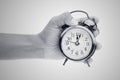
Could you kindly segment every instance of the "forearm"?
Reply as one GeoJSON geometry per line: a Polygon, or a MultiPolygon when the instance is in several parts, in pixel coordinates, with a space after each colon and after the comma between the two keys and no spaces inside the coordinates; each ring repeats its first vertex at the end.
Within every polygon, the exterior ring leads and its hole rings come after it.
{"type": "Polygon", "coordinates": [[[44,52],[42,40],[36,35],[22,35],[6,34],[0,34],[0,59],[17,59],[32,58],[43,58],[44,56],[44,52]]]}

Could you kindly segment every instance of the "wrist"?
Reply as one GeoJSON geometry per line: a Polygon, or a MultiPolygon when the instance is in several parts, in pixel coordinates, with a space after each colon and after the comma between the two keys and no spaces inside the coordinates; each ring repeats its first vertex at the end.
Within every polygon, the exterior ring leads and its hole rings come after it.
{"type": "Polygon", "coordinates": [[[42,45],[41,47],[43,48],[44,56],[45,59],[63,59],[64,57],[61,51],[60,50],[59,45],[55,45],[49,42],[50,41],[46,39],[45,35],[41,32],[39,35],[40,39],[41,39],[42,45]],[[47,41],[46,42],[46,40],[47,40],[47,41]]]}
{"type": "Polygon", "coordinates": [[[45,56],[44,51],[44,46],[45,46],[44,42],[40,36],[39,35],[35,35],[31,37],[30,40],[31,46],[34,48],[30,51],[37,57],[35,58],[44,58],[44,54],[45,56]]]}

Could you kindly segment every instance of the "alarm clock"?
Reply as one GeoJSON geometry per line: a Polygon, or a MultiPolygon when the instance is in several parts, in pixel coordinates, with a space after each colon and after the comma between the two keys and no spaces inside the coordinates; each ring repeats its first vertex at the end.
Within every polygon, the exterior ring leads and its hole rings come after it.
{"type": "MultiPolygon", "coordinates": [[[[94,53],[96,49],[96,43],[95,36],[93,34],[94,29],[93,26],[87,26],[89,25],[85,24],[85,22],[78,22],[78,25],[66,26],[64,26],[64,30],[61,35],[60,40],[60,49],[63,54],[65,57],[66,58],[63,64],[64,66],[65,64],[68,60],[77,61],[84,61],[89,65],[87,66],[91,66],[89,64],[89,59],[91,58],[94,53]]],[[[77,12],[81,12],[86,14],[87,15],[87,19],[85,20],[89,20],[90,19],[87,13],[88,12],[78,10],[76,11],[72,11],[71,14],[77,12]]],[[[93,20],[92,20],[95,25],[94,26],[96,25],[95,21],[93,20]]]]}

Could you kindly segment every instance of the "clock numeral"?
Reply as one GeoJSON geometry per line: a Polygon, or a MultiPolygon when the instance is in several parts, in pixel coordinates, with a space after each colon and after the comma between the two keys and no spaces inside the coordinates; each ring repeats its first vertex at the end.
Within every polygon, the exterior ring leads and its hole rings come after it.
{"type": "Polygon", "coordinates": [[[89,42],[86,42],[86,46],[89,46],[89,42]]]}
{"type": "Polygon", "coordinates": [[[73,54],[73,51],[75,50],[71,50],[71,54],[73,54]]]}
{"type": "Polygon", "coordinates": [[[88,38],[86,36],[85,41],[88,41],[88,38]]]}
{"type": "Polygon", "coordinates": [[[81,33],[76,33],[76,37],[77,36],[81,35],[81,33]]]}
{"type": "Polygon", "coordinates": [[[85,54],[84,53],[81,49],[81,54],[85,54]]]}
{"type": "Polygon", "coordinates": [[[73,39],[70,37],[68,37],[68,40],[71,41],[73,39]]]}
{"type": "Polygon", "coordinates": [[[69,41],[67,39],[65,42],[66,45],[69,45],[69,41]]]}
{"type": "Polygon", "coordinates": [[[87,51],[87,47],[85,47],[84,50],[87,51]]]}
{"type": "Polygon", "coordinates": [[[81,34],[81,37],[84,37],[84,34],[81,34]]]}
{"type": "Polygon", "coordinates": [[[77,55],[79,55],[79,52],[77,51],[74,53],[77,55]]]}
{"type": "Polygon", "coordinates": [[[70,47],[68,45],[67,49],[70,50],[70,47]]]}

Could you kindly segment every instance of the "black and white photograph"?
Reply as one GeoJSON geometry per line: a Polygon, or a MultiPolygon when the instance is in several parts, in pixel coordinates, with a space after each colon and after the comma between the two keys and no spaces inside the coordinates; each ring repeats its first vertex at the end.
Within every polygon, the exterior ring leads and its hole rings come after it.
{"type": "Polygon", "coordinates": [[[92,1],[84,0],[0,0],[0,80],[120,80],[120,66],[119,62],[120,60],[119,55],[120,57],[120,51],[119,47],[120,43],[119,30],[120,30],[119,26],[120,12],[119,8],[120,6],[120,0],[90,0],[92,1]]]}

